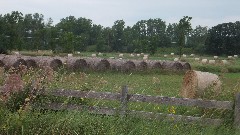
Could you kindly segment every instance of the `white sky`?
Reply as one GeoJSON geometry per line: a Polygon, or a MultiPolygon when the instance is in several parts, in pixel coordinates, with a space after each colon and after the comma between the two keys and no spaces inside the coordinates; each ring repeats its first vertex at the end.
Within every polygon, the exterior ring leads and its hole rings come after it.
{"type": "Polygon", "coordinates": [[[166,24],[171,23],[177,23],[184,16],[190,16],[194,18],[191,21],[193,27],[198,25],[211,27],[218,24],[230,22],[240,21],[240,0],[0,0],[0,14],[10,13],[13,11],[19,11],[25,14],[32,13],[39,13],[44,15],[44,19],[46,20],[51,17],[54,21],[54,24],[58,23],[61,19],[71,15],[77,18],[84,17],[92,20],[94,24],[99,24],[106,27],[107,26],[111,27],[116,20],[124,20],[127,26],[131,26],[137,22],[137,21],[150,19],[159,18],[166,22],[166,24]]]}

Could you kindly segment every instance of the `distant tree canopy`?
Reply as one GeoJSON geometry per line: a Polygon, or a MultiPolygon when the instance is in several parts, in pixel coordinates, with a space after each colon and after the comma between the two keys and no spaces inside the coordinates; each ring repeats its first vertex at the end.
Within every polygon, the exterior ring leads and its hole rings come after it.
{"type": "Polygon", "coordinates": [[[206,50],[208,52],[206,53],[219,55],[224,54],[230,55],[235,54],[239,54],[240,50],[240,22],[238,21],[234,23],[226,23],[220,24],[211,28],[208,32],[208,34],[206,42],[206,50]]]}
{"type": "Polygon", "coordinates": [[[86,51],[109,52],[115,51],[116,52],[136,52],[134,53],[146,52],[152,54],[156,53],[159,48],[179,48],[180,46],[180,52],[176,49],[176,53],[182,54],[181,50],[183,47],[191,48],[194,52],[191,53],[199,53],[204,54],[204,53],[220,55],[225,54],[231,55],[234,54],[239,54],[240,50],[240,22],[230,23],[226,23],[220,24],[209,29],[206,27],[198,26],[194,29],[192,29],[190,21],[192,18],[185,15],[178,23],[168,24],[164,21],[158,18],[155,19],[141,20],[137,22],[132,27],[126,26],[124,20],[116,20],[112,27],[104,27],[100,25],[93,24],[92,20],[81,17],[76,19],[74,16],[69,16],[60,20],[60,22],[53,26],[53,21],[50,17],[45,21],[43,15],[38,13],[24,15],[20,12],[14,11],[3,15],[0,14],[0,53],[4,53],[8,50],[37,50],[50,49],[56,52],[63,52],[70,53],[76,51],[86,51]]]}

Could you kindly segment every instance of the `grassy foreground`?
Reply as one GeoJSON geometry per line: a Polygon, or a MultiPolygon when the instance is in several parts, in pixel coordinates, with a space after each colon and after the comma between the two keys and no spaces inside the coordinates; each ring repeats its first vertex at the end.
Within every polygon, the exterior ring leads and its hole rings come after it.
{"type": "MultiPolygon", "coordinates": [[[[212,118],[222,118],[228,121],[219,127],[209,126],[205,126],[197,124],[183,123],[177,123],[165,121],[149,120],[136,117],[127,117],[96,115],[85,112],[67,111],[58,111],[36,110],[30,107],[26,109],[19,108],[15,111],[10,111],[3,102],[0,102],[0,134],[72,134],[117,134],[115,135],[124,134],[154,134],[173,135],[178,134],[183,135],[187,134],[192,135],[200,135],[204,134],[209,135],[215,134],[219,135],[240,134],[239,130],[232,127],[231,123],[232,115],[232,111],[205,110],[204,112],[201,108],[174,107],[154,104],[138,103],[133,103],[129,104],[129,109],[134,110],[139,110],[164,113],[172,113],[169,109],[174,108],[174,114],[198,116],[201,117],[206,115],[212,118]]],[[[26,72],[22,77],[25,86],[34,80],[41,79],[44,75],[44,80],[41,81],[40,85],[49,89],[53,89],[62,88],[66,89],[87,90],[114,92],[120,92],[122,85],[128,85],[130,93],[149,95],[157,95],[173,97],[179,97],[179,92],[184,74],[182,73],[154,72],[146,72],[142,73],[136,72],[129,73],[109,72],[69,72],[63,69],[57,72],[56,71],[32,70],[26,72]]],[[[233,101],[235,93],[240,91],[239,82],[240,84],[239,73],[218,73],[221,77],[223,84],[223,88],[221,94],[216,97],[210,97],[212,99],[233,101]]],[[[86,104],[99,106],[118,107],[120,102],[110,102],[104,101],[88,100],[86,104]]],[[[9,73],[3,71],[1,81],[2,85],[4,84],[4,80],[9,73]]],[[[70,96],[63,101],[69,100],[70,96]]]]}
{"type": "MultiPolygon", "coordinates": [[[[129,103],[128,109],[134,110],[155,112],[160,113],[172,113],[180,115],[185,115],[214,118],[221,118],[225,121],[223,125],[216,127],[210,125],[206,126],[197,124],[183,123],[177,123],[170,121],[163,121],[143,119],[138,117],[128,117],[96,115],[85,112],[65,111],[37,110],[28,105],[25,109],[19,107],[15,108],[10,107],[0,100],[0,134],[7,135],[24,135],[41,134],[46,135],[53,134],[57,135],[61,134],[82,135],[96,134],[123,135],[127,134],[132,135],[146,134],[155,135],[215,135],[240,135],[240,130],[233,128],[232,123],[233,112],[231,111],[213,109],[209,110],[204,110],[201,108],[193,107],[171,106],[143,103],[129,103]]],[[[111,92],[121,92],[121,87],[126,84],[129,88],[129,93],[158,96],[179,97],[179,93],[182,84],[184,73],[172,73],[161,71],[121,73],[119,72],[93,72],[89,71],[85,72],[69,72],[62,68],[59,72],[48,70],[30,70],[23,74],[21,78],[25,87],[34,82],[38,82],[36,87],[40,88],[44,87],[50,90],[61,88],[66,89],[85,90],[89,90],[111,92]]],[[[212,65],[204,65],[197,61],[195,61],[193,57],[189,57],[184,60],[191,64],[193,69],[202,71],[213,72],[220,76],[222,83],[222,90],[219,96],[205,95],[205,98],[225,101],[234,101],[234,95],[240,91],[240,59],[232,60],[230,65],[224,66],[220,64],[212,65]]],[[[85,100],[84,104],[98,106],[119,107],[119,101],[85,100]]],[[[0,70],[0,83],[2,87],[10,73],[0,70]]],[[[164,58],[162,53],[158,55],[150,56],[150,59],[165,60],[173,60],[175,56],[164,58]]],[[[115,52],[100,56],[104,58],[113,57],[119,57],[115,52]]],[[[64,103],[73,102],[71,96],[60,100],[64,103]]],[[[91,56],[91,53],[82,53],[78,56],[91,56]]],[[[40,52],[46,55],[54,55],[48,52],[40,52]]],[[[82,99],[74,99],[75,102],[82,102],[82,99]]],[[[127,58],[132,59],[128,54],[124,54],[127,58]]],[[[212,56],[201,57],[212,59],[212,56]]],[[[25,101],[29,97],[25,97],[21,100],[25,101]]],[[[219,60],[226,59],[225,57],[220,57],[219,60]]],[[[37,52],[31,53],[27,55],[33,55],[37,52]]],[[[37,101],[42,101],[40,97],[37,101]]],[[[65,56],[68,54],[61,54],[65,56]]]]}

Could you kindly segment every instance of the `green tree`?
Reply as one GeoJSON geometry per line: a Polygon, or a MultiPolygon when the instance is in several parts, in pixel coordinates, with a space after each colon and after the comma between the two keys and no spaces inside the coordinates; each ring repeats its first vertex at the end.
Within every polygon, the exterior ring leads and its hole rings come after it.
{"type": "Polygon", "coordinates": [[[181,59],[182,52],[182,48],[184,47],[186,40],[185,40],[187,35],[188,35],[191,30],[192,30],[190,20],[191,22],[192,17],[185,16],[181,19],[180,20],[177,26],[177,34],[178,38],[179,50],[179,55],[181,59]]]}

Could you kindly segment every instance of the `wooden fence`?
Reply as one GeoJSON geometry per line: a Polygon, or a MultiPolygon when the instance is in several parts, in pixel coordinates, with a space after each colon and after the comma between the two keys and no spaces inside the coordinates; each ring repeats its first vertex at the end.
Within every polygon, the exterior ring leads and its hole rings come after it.
{"type": "Polygon", "coordinates": [[[146,95],[132,94],[128,94],[128,89],[127,85],[122,87],[122,92],[120,93],[101,92],[89,91],[64,90],[56,90],[42,93],[45,95],[50,95],[64,97],[90,98],[97,99],[112,100],[116,100],[121,102],[120,108],[110,108],[104,107],[88,106],[72,104],[52,103],[47,104],[44,108],[46,109],[61,110],[65,109],[70,110],[79,110],[79,111],[87,109],[91,113],[111,115],[129,115],[138,116],[146,118],[161,120],[171,120],[175,121],[194,122],[213,125],[219,125],[224,121],[221,119],[216,119],[197,117],[180,115],[168,114],[148,112],[140,111],[128,110],[128,102],[144,102],[151,103],[168,105],[177,106],[192,106],[206,108],[213,108],[227,110],[234,110],[234,125],[240,128],[240,94],[237,93],[235,103],[230,101],[226,101],[206,100],[198,99],[176,98],[172,97],[154,96],[146,95]]]}

